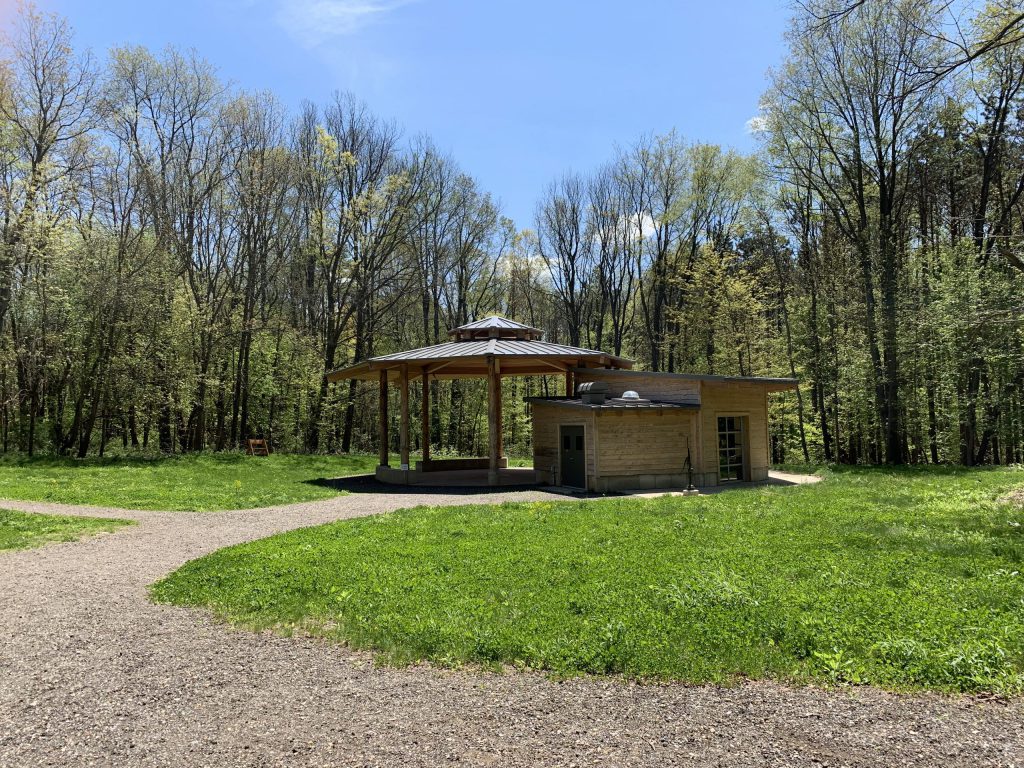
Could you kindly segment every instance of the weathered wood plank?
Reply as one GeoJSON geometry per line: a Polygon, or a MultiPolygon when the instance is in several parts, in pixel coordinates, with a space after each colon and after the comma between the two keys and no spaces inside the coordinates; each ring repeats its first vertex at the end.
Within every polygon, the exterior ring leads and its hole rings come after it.
{"type": "Polygon", "coordinates": [[[388,414],[388,375],[386,370],[381,370],[379,377],[379,398],[380,402],[379,409],[379,465],[385,467],[389,466],[388,414]]]}
{"type": "Polygon", "coordinates": [[[422,397],[421,420],[421,441],[422,455],[424,463],[429,462],[430,458],[430,375],[425,365],[422,370],[422,397]]]}
{"type": "Polygon", "coordinates": [[[489,356],[487,362],[488,372],[487,376],[488,382],[488,427],[489,449],[488,456],[489,460],[488,483],[495,486],[498,481],[499,435],[500,406],[498,399],[498,392],[499,388],[497,362],[493,356],[489,356]]]}
{"type": "Polygon", "coordinates": [[[403,364],[400,369],[400,469],[405,470],[409,469],[410,442],[409,437],[409,424],[410,420],[409,407],[409,369],[408,364],[403,364]]]}

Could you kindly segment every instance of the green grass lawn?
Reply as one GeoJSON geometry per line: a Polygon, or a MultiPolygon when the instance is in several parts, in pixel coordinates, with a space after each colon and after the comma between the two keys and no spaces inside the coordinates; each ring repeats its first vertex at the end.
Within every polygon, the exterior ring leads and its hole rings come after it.
{"type": "Polygon", "coordinates": [[[819,486],[739,490],[703,497],[546,502],[413,510],[304,529],[220,551],[190,563],[152,587],[157,601],[210,607],[229,620],[249,627],[308,632],[380,651],[384,661],[505,664],[549,670],[557,674],[620,673],[639,678],[726,682],[743,677],[880,685],[888,688],[1019,693],[1024,686],[1024,510],[997,501],[1009,488],[1024,484],[1024,472],[1005,470],[865,470],[830,473],[819,486]]]}
{"type": "Polygon", "coordinates": [[[239,453],[202,453],[168,457],[130,457],[77,459],[44,457],[7,456],[0,458],[0,498],[108,506],[133,509],[199,511],[240,509],[327,498],[338,495],[338,491],[317,481],[373,471],[377,458],[363,455],[332,456],[275,454],[268,457],[252,457],[239,453]]]}
{"type": "Polygon", "coordinates": [[[40,546],[52,541],[70,541],[96,533],[113,531],[123,526],[133,524],[134,521],[96,518],[87,518],[29,513],[0,509],[0,551],[40,546]]]}

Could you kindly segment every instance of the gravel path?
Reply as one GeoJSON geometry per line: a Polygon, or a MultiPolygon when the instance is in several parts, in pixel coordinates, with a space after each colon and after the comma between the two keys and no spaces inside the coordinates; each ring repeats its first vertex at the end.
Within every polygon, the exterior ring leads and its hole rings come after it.
{"type": "Polygon", "coordinates": [[[445,764],[508,766],[643,766],[694,765],[765,766],[1024,765],[1024,704],[933,696],[897,696],[870,689],[831,692],[754,682],[731,688],[644,685],[592,678],[555,682],[536,674],[377,668],[367,655],[312,639],[289,639],[228,628],[200,611],[150,604],[145,587],[190,559],[231,544],[293,528],[415,505],[548,498],[543,492],[524,491],[479,495],[424,493],[360,494],[272,509],[207,514],[143,512],[4,501],[3,507],[32,511],[127,517],[140,525],[74,542],[0,554],[0,766],[434,766],[445,764]]]}

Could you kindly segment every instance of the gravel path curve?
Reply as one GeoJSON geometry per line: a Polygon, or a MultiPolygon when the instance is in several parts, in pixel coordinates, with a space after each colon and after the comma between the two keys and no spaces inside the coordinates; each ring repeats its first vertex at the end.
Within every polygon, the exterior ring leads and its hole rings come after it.
{"type": "Polygon", "coordinates": [[[0,556],[0,766],[437,766],[443,764],[494,766],[767,766],[1024,765],[1024,704],[933,696],[898,696],[870,689],[831,691],[754,682],[729,688],[631,684],[616,680],[584,679],[556,682],[537,674],[377,668],[369,656],[313,639],[291,639],[231,629],[201,611],[154,605],[147,600],[146,586],[186,561],[221,547],[298,527],[421,504],[455,504],[550,498],[537,490],[478,495],[426,493],[362,494],[262,510],[202,514],[145,512],[4,501],[0,505],[20,510],[132,518],[140,523],[110,534],[0,556]]]}

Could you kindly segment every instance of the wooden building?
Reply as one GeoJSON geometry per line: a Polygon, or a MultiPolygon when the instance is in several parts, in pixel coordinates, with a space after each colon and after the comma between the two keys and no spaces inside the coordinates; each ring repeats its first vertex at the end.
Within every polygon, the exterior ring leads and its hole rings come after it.
{"type": "Polygon", "coordinates": [[[795,380],[634,372],[630,360],[599,351],[545,342],[539,329],[493,316],[450,330],[450,342],[372,358],[327,375],[332,382],[356,379],[377,381],[380,388],[380,462],[375,475],[384,482],[427,485],[555,484],[603,492],[619,489],[685,487],[692,479],[695,486],[710,486],[729,481],[766,480],[768,467],[767,394],[796,387],[795,380]],[[488,457],[434,460],[429,454],[429,397],[421,397],[422,461],[410,467],[410,388],[417,379],[424,389],[432,379],[487,378],[489,445],[488,457]],[[507,376],[564,375],[565,396],[527,399],[532,410],[534,469],[509,470],[502,448],[501,381],[507,376]],[[399,388],[400,428],[398,467],[391,466],[388,433],[388,390],[396,382],[399,388]]]}
{"type": "Polygon", "coordinates": [[[542,341],[542,330],[499,317],[490,317],[450,330],[450,342],[372,358],[329,374],[328,380],[334,382],[355,379],[379,381],[380,391],[379,437],[380,463],[375,474],[380,481],[404,484],[435,485],[478,484],[481,471],[486,485],[534,484],[538,481],[532,470],[514,471],[507,468],[502,442],[501,382],[504,377],[559,374],[565,377],[567,394],[572,392],[574,371],[577,367],[609,369],[631,368],[633,362],[604,352],[542,341]],[[431,379],[455,379],[486,378],[488,383],[488,403],[489,449],[487,458],[431,459],[429,445],[429,397],[422,397],[421,421],[423,458],[414,468],[410,466],[410,429],[409,388],[417,379],[425,389],[431,379]],[[397,469],[390,464],[387,408],[389,386],[394,383],[399,387],[400,417],[399,461],[397,469]]]}
{"type": "Polygon", "coordinates": [[[767,404],[769,393],[793,389],[797,383],[791,379],[710,376],[619,370],[578,369],[574,371],[577,388],[592,381],[607,385],[607,391],[589,397],[529,398],[532,410],[534,466],[539,482],[603,492],[626,489],[685,488],[691,483],[700,488],[731,481],[766,481],[769,461],[767,404]]]}

